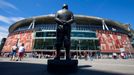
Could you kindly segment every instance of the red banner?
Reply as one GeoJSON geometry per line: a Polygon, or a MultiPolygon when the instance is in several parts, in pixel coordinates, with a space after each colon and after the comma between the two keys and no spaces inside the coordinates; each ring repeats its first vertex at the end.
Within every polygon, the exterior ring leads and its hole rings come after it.
{"type": "Polygon", "coordinates": [[[6,41],[2,51],[5,52],[10,52],[13,45],[19,44],[18,45],[21,43],[25,43],[24,44],[26,51],[26,52],[30,52],[32,49],[32,44],[33,38],[32,33],[34,32],[30,31],[23,31],[21,32],[17,32],[9,34],[6,41]],[[17,41],[18,39],[18,43],[17,41]]]}
{"type": "Polygon", "coordinates": [[[110,51],[108,52],[114,51],[112,52],[116,51],[114,52],[119,52],[122,47],[123,49],[124,47],[125,51],[132,50],[133,49],[129,39],[127,35],[115,32],[107,31],[98,30],[96,31],[97,35],[97,36],[100,42],[100,47],[102,52],[105,51],[103,52],[110,51]]]}

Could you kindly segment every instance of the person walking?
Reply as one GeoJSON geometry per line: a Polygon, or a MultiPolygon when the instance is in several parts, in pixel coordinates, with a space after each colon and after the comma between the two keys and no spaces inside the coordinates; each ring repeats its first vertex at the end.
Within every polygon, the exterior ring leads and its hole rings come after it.
{"type": "Polygon", "coordinates": [[[91,52],[90,55],[90,59],[92,62],[95,56],[95,52],[91,52]]]}
{"type": "Polygon", "coordinates": [[[17,51],[17,46],[15,45],[13,46],[12,46],[11,59],[10,58],[11,61],[15,61],[15,59],[17,51]]]}
{"type": "Polygon", "coordinates": [[[18,59],[15,61],[19,61],[20,60],[21,61],[24,55],[25,50],[24,45],[24,43],[21,43],[23,44],[19,47],[18,52],[18,59]]]}

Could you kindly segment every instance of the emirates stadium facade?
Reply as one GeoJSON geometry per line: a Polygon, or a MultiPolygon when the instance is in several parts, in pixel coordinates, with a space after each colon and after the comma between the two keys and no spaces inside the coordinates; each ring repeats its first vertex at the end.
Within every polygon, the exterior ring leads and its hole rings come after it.
{"type": "MultiPolygon", "coordinates": [[[[75,22],[71,25],[72,29],[71,30],[71,52],[85,52],[83,51],[92,52],[98,52],[102,54],[115,53],[121,53],[122,51],[127,52],[133,52],[133,48],[130,41],[129,35],[130,31],[128,28],[128,26],[118,22],[107,19],[105,19],[97,17],[80,15],[75,15],[75,22]]],[[[51,52],[55,51],[56,30],[56,26],[57,26],[54,19],[55,16],[52,14],[51,15],[47,15],[34,17],[30,18],[24,19],[13,24],[9,27],[9,34],[2,50],[2,52],[11,52],[11,49],[14,44],[24,43],[25,44],[26,52],[42,52],[44,53],[51,52]]],[[[62,48],[62,51],[64,51],[64,48],[62,48]]]]}

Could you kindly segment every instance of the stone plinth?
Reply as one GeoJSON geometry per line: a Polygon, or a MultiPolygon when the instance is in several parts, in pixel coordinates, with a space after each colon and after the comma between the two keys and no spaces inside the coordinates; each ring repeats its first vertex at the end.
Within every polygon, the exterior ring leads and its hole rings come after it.
{"type": "Polygon", "coordinates": [[[48,60],[47,64],[47,68],[48,72],[76,72],[78,67],[78,60],[68,60],[62,59],[64,60],[48,60]]]}

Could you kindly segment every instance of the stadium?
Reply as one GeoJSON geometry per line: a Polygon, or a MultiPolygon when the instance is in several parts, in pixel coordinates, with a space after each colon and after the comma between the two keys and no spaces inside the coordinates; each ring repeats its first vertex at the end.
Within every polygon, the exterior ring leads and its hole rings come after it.
{"type": "MultiPolygon", "coordinates": [[[[130,36],[129,32],[130,33],[129,25],[124,24],[116,21],[111,20],[98,17],[81,15],[74,15],[75,19],[75,22],[70,26],[72,27],[71,32],[71,53],[73,54],[78,53],[78,55],[83,54],[83,52],[94,52],[97,54],[104,54],[102,55],[115,53],[119,54],[122,52],[130,53],[132,54],[134,53],[132,45],[130,41],[131,34],[130,36]]],[[[41,53],[45,54],[46,53],[50,54],[55,52],[55,48],[56,32],[56,23],[54,19],[55,15],[53,14],[49,14],[51,15],[35,16],[37,17],[28,18],[24,19],[13,24],[9,27],[9,34],[3,47],[2,52],[11,52],[11,49],[14,44],[20,45],[18,44],[23,43],[25,44],[26,52],[29,53],[34,52],[41,53]]],[[[63,46],[62,51],[64,54],[64,48],[63,46]]]]}

